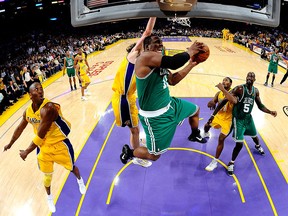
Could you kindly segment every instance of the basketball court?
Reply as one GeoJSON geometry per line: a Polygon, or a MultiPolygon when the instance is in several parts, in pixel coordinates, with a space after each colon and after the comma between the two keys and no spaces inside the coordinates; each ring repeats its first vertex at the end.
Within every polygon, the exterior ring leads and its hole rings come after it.
{"type": "MultiPolygon", "coordinates": [[[[260,111],[255,104],[253,112],[254,119],[266,156],[261,156],[255,151],[253,141],[248,137],[236,163],[234,177],[226,175],[226,165],[229,161],[235,144],[230,135],[226,140],[224,149],[220,158],[222,162],[212,173],[205,170],[216,150],[219,130],[211,130],[212,136],[206,144],[190,142],[187,138],[190,132],[187,120],[177,130],[170,149],[148,168],[143,168],[131,163],[123,165],[119,158],[123,144],[129,143],[129,129],[115,127],[113,112],[111,108],[112,85],[116,70],[124,57],[126,47],[137,39],[119,41],[105,50],[89,56],[89,62],[93,69],[92,83],[89,88],[92,94],[87,101],[81,101],[80,89],[71,92],[67,76],[62,77],[60,72],[44,84],[45,97],[61,104],[63,114],[72,124],[70,139],[75,151],[76,163],[86,183],[87,192],[84,196],[80,195],[75,177],[56,164],[52,182],[52,190],[57,210],[53,215],[185,215],[285,215],[288,211],[287,203],[288,199],[287,183],[288,175],[288,162],[286,157],[288,150],[288,137],[286,129],[287,116],[283,113],[283,107],[288,105],[288,83],[279,84],[285,69],[280,68],[273,88],[263,86],[267,72],[268,63],[246,48],[221,39],[184,37],[178,38],[163,38],[165,47],[172,53],[184,50],[194,40],[206,42],[210,49],[210,56],[207,61],[198,65],[177,85],[170,88],[171,95],[191,101],[200,106],[200,130],[213,112],[207,108],[207,103],[217,92],[215,85],[227,76],[232,78],[234,86],[245,83],[246,74],[252,70],[256,75],[255,87],[259,88],[261,100],[269,109],[278,111],[278,116],[275,118],[260,111]]],[[[0,165],[2,186],[0,190],[1,215],[49,215],[44,188],[42,184],[42,174],[37,168],[36,153],[32,152],[24,162],[19,156],[19,150],[24,149],[30,144],[33,132],[30,124],[19,139],[9,151],[1,153],[0,165]]],[[[8,143],[26,107],[29,103],[27,97],[20,101],[1,117],[2,125],[0,130],[2,147],[8,143]]]]}

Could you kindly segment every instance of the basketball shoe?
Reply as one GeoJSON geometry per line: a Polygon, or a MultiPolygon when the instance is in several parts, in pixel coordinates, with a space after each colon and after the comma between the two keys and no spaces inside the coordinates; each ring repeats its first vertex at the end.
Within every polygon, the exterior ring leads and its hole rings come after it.
{"type": "Polygon", "coordinates": [[[52,213],[56,212],[56,207],[55,207],[52,194],[51,194],[47,196],[47,200],[49,209],[52,213]]]}
{"type": "Polygon", "coordinates": [[[132,163],[136,165],[139,165],[146,168],[151,166],[152,164],[152,162],[148,160],[143,159],[134,157],[132,160],[132,163]]]}
{"type": "Polygon", "coordinates": [[[264,149],[263,149],[261,145],[257,146],[255,144],[255,149],[260,153],[258,154],[265,155],[264,149]]]}
{"type": "Polygon", "coordinates": [[[198,128],[198,131],[196,135],[192,132],[188,138],[188,140],[195,142],[204,143],[208,142],[207,141],[207,140],[203,138],[200,134],[200,130],[198,128]]]}
{"type": "Polygon", "coordinates": [[[205,170],[209,171],[213,171],[216,167],[217,169],[217,165],[218,163],[216,158],[212,159],[212,160],[209,165],[205,168],[205,170]]]}
{"type": "Polygon", "coordinates": [[[84,183],[82,176],[79,180],[77,177],[77,181],[79,188],[79,190],[82,195],[86,193],[86,187],[84,183]]]}
{"type": "Polygon", "coordinates": [[[229,162],[227,166],[227,172],[229,176],[232,176],[234,173],[234,163],[229,162]]]}

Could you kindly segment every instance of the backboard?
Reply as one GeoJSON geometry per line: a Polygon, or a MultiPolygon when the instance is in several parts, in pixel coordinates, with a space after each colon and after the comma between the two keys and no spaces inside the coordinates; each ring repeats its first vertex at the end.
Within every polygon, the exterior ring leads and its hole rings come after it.
{"type": "MultiPolygon", "coordinates": [[[[199,0],[192,10],[184,13],[178,12],[168,14],[161,11],[159,5],[156,0],[71,0],[70,4],[71,16],[71,22],[74,27],[86,26],[100,23],[117,21],[131,19],[140,19],[155,16],[159,18],[176,17],[202,18],[227,20],[274,27],[278,26],[280,22],[280,18],[281,0],[239,0],[235,1],[227,0],[199,0]]],[[[172,2],[178,0],[163,0],[172,2]]]]}

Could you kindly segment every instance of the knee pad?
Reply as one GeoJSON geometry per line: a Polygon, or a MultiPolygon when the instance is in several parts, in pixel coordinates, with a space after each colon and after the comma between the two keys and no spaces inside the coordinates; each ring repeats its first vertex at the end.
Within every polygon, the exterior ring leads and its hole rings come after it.
{"type": "Polygon", "coordinates": [[[43,182],[45,187],[50,187],[51,185],[52,178],[52,174],[44,174],[43,182]]]}

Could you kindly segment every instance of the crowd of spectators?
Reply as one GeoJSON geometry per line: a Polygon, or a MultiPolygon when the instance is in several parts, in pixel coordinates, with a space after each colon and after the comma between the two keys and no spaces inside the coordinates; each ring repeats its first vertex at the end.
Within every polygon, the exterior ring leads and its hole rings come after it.
{"type": "MultiPolygon", "coordinates": [[[[43,82],[48,78],[62,69],[66,50],[70,50],[74,55],[81,46],[86,54],[105,49],[107,45],[114,43],[120,39],[135,38],[140,37],[146,24],[144,21],[142,25],[138,23],[131,25],[124,31],[119,30],[119,24],[117,28],[111,27],[111,32],[106,28],[101,29],[102,34],[97,34],[94,29],[74,29],[74,32],[68,31],[65,34],[57,32],[51,33],[37,31],[33,31],[23,35],[13,37],[4,43],[0,44],[0,104],[0,115],[27,92],[30,85],[36,81],[43,82]]],[[[258,43],[270,48],[278,47],[285,56],[288,54],[287,35],[281,31],[275,31],[272,29],[252,26],[253,31],[247,31],[247,27],[242,31],[235,31],[234,36],[234,42],[248,46],[252,43],[258,43]]],[[[206,23],[188,27],[171,22],[167,22],[159,21],[154,33],[160,36],[190,36],[222,38],[222,30],[223,26],[210,25],[206,23]]]]}

